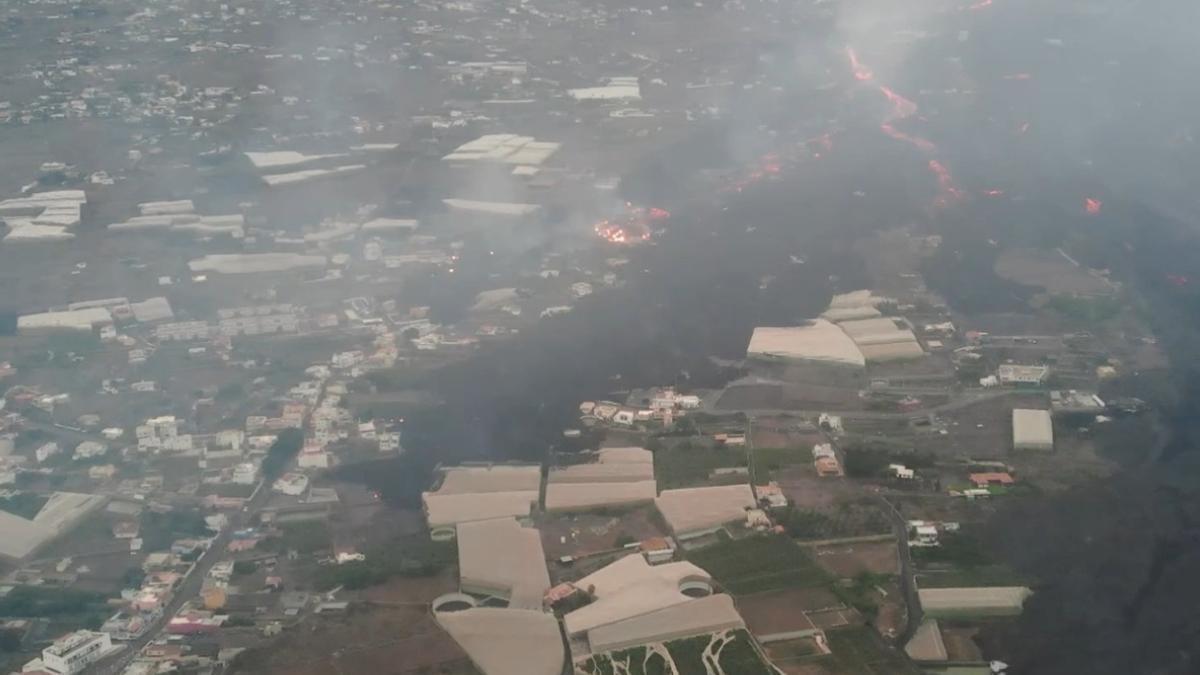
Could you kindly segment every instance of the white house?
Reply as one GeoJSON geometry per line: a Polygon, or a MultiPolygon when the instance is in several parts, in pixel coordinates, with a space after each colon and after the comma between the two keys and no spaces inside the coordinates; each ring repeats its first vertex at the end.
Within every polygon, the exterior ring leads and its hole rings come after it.
{"type": "Polygon", "coordinates": [[[630,409],[620,409],[612,418],[611,423],[628,426],[632,426],[637,418],[637,411],[630,409]]]}
{"type": "Polygon", "coordinates": [[[252,462],[246,462],[235,465],[231,479],[234,484],[253,485],[258,479],[258,465],[252,462]]]}
{"type": "Polygon", "coordinates": [[[35,452],[35,456],[38,463],[43,463],[53,456],[59,454],[60,449],[57,443],[49,442],[37,448],[35,452]]]}
{"type": "Polygon", "coordinates": [[[244,431],[236,429],[230,429],[218,432],[215,436],[214,441],[215,446],[219,448],[227,448],[233,450],[241,450],[244,444],[245,439],[245,435],[244,431]]]}
{"type": "Polygon", "coordinates": [[[307,445],[298,456],[297,462],[300,469],[327,469],[330,465],[330,456],[321,445],[307,445]]]}
{"type": "MultiPolygon", "coordinates": [[[[81,630],[61,637],[42,651],[41,668],[57,675],[74,675],[82,672],[92,663],[112,653],[115,649],[110,636],[106,633],[85,630],[81,630]]],[[[28,663],[24,670],[38,670],[38,665],[30,668],[28,663]]]]}
{"type": "Polygon", "coordinates": [[[102,456],[108,452],[108,445],[94,441],[83,441],[75,448],[74,455],[74,459],[79,460],[92,458],[102,456]]]}
{"type": "Polygon", "coordinates": [[[401,447],[400,443],[401,435],[399,432],[385,432],[378,434],[379,446],[379,450],[384,453],[389,452],[395,452],[399,451],[401,447]]]}
{"type": "Polygon", "coordinates": [[[909,542],[913,546],[924,547],[939,546],[938,535],[938,530],[935,524],[924,521],[910,521],[909,525],[913,534],[909,542]]]}
{"type": "Polygon", "coordinates": [[[194,440],[192,435],[188,434],[183,434],[163,439],[161,448],[166,451],[173,452],[189,452],[194,449],[194,440]]]}
{"type": "Polygon", "coordinates": [[[1003,364],[998,367],[997,377],[1001,385],[1021,385],[1034,386],[1043,384],[1050,373],[1048,366],[1032,365],[1003,364]]]}
{"type": "Polygon", "coordinates": [[[309,485],[309,478],[303,474],[293,473],[287,473],[274,482],[272,487],[274,491],[291,496],[298,496],[303,494],[307,489],[309,485]]]}
{"type": "Polygon", "coordinates": [[[374,421],[367,421],[358,425],[358,434],[360,438],[367,440],[375,440],[376,438],[377,430],[374,421]]]}

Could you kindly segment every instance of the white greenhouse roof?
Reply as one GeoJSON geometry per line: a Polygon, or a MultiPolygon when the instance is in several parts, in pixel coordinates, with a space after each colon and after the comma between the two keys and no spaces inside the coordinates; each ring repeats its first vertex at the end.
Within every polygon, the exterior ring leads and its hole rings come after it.
{"type": "Polygon", "coordinates": [[[95,509],[101,506],[108,500],[104,496],[61,492],[53,494],[32,520],[0,510],[0,555],[16,558],[23,558],[56,537],[62,535],[95,509]]]}
{"type": "Polygon", "coordinates": [[[442,483],[436,492],[438,495],[471,493],[524,491],[536,491],[540,488],[541,468],[536,465],[490,465],[488,466],[462,466],[450,467],[444,470],[442,483]]]}
{"type": "Polygon", "coordinates": [[[817,319],[807,325],[790,327],[759,327],[754,330],[748,349],[748,355],[752,357],[767,357],[841,364],[861,367],[866,365],[864,356],[853,340],[837,325],[823,319],[817,319]]]}
{"type": "Polygon", "coordinates": [[[575,582],[575,587],[591,592],[595,599],[592,603],[567,614],[564,619],[568,634],[574,636],[580,633],[694,600],[679,590],[681,582],[692,579],[710,580],[710,576],[704,570],[689,562],[677,562],[652,566],[639,554],[631,554],[575,582]]]}
{"type": "Polygon", "coordinates": [[[1012,418],[1014,447],[1020,448],[1025,447],[1037,448],[1042,447],[1048,448],[1053,446],[1053,427],[1050,412],[1045,410],[1014,409],[1012,418]]]}
{"type": "Polygon", "coordinates": [[[745,519],[745,510],[755,506],[754,494],[748,484],[664,490],[656,501],[656,506],[674,532],[678,535],[715,528],[724,524],[745,519]]]}
{"type": "Polygon", "coordinates": [[[730,629],[744,628],[745,624],[729,595],[719,594],[687,601],[593,629],[588,633],[588,642],[592,653],[600,653],[632,647],[653,642],[663,642],[730,629]]]}
{"type": "Polygon", "coordinates": [[[552,615],[537,611],[503,608],[487,608],[482,607],[453,612],[436,613],[437,622],[459,644],[483,675],[560,675],[564,666],[565,654],[557,620],[552,615]]]}
{"type": "Polygon", "coordinates": [[[463,590],[497,593],[509,600],[509,608],[541,610],[543,598],[550,585],[543,548],[538,530],[520,525],[515,519],[510,517],[459,524],[457,530],[457,539],[460,579],[463,590]]]}
{"type": "Polygon", "coordinates": [[[430,528],[508,516],[525,518],[530,515],[539,497],[538,490],[526,491],[453,494],[423,493],[423,500],[430,528]]]}
{"type": "Polygon", "coordinates": [[[595,482],[587,483],[551,482],[546,487],[545,506],[548,511],[563,510],[576,510],[607,506],[616,506],[653,501],[657,494],[657,483],[653,480],[628,482],[595,482]]]}

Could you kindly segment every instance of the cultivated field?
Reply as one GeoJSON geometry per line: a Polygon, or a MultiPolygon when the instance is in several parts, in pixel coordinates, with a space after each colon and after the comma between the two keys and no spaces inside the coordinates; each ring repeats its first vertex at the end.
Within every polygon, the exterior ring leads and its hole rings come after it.
{"type": "Polygon", "coordinates": [[[772,671],[755,650],[750,637],[745,631],[737,630],[682,639],[593,656],[576,667],[577,675],[608,675],[613,672],[628,675],[771,675],[772,671]]]}
{"type": "Polygon", "coordinates": [[[833,653],[830,658],[838,666],[831,672],[838,673],[853,673],[857,675],[915,675],[918,671],[904,656],[884,643],[882,639],[871,628],[863,626],[827,632],[828,643],[833,653]]]}
{"type": "Polygon", "coordinates": [[[1001,253],[995,264],[995,272],[1003,278],[1026,285],[1041,287],[1052,293],[1076,294],[1087,295],[1113,292],[1112,288],[1100,277],[1091,275],[1084,269],[1076,266],[1056,251],[1042,251],[1027,249],[1010,249],[1001,253]]]}
{"type": "Polygon", "coordinates": [[[231,672],[261,675],[325,675],[329,673],[388,673],[396,675],[415,675],[419,673],[437,673],[447,675],[478,675],[476,671],[457,644],[435,624],[427,608],[422,606],[409,608],[357,607],[350,615],[334,619],[312,618],[310,626],[285,632],[280,639],[237,660],[231,672]]]}
{"type": "Polygon", "coordinates": [[[816,631],[816,626],[805,613],[806,610],[824,609],[833,606],[842,606],[840,600],[830,591],[824,588],[805,588],[774,591],[738,597],[737,607],[751,632],[761,639],[767,636],[804,631],[816,631]]]}
{"type": "Polygon", "coordinates": [[[770,535],[725,542],[694,552],[689,556],[690,560],[713,575],[714,579],[733,595],[742,595],[780,589],[817,587],[829,584],[830,578],[807,554],[802,548],[786,537],[770,535]]]}
{"type": "Polygon", "coordinates": [[[898,551],[896,543],[892,540],[876,542],[861,542],[822,546],[814,546],[810,550],[817,563],[837,578],[852,578],[865,571],[875,574],[893,575],[898,573],[898,551]]]}

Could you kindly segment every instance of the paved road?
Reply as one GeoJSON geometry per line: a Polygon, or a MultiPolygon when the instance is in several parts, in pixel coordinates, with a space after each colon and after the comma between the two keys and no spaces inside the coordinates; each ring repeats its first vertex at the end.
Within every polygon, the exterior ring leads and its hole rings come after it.
{"type": "MultiPolygon", "coordinates": [[[[65,439],[77,444],[86,441],[95,441],[107,444],[112,442],[105,438],[97,432],[78,431],[59,424],[27,415],[23,415],[23,427],[44,431],[55,436],[60,440],[65,439]]],[[[61,451],[69,453],[72,448],[68,447],[60,447],[61,451]]]]}
{"type": "Polygon", "coordinates": [[[876,495],[890,520],[895,534],[899,549],[901,591],[905,598],[906,610],[906,621],[905,628],[896,638],[896,646],[901,649],[910,641],[923,620],[923,612],[917,590],[909,543],[907,522],[895,507],[883,495],[876,495]]]}
{"type": "Polygon", "coordinates": [[[101,663],[95,669],[88,671],[90,675],[116,675],[122,672],[140,653],[144,647],[160,637],[165,629],[166,622],[178,612],[186,602],[198,596],[204,581],[212,567],[221,559],[231,537],[231,533],[244,527],[249,515],[254,513],[264,504],[271,494],[270,486],[263,483],[259,488],[253,498],[243,509],[227,514],[229,520],[228,524],[198,559],[168,605],[159,621],[140,638],[126,643],[127,649],[115,662],[101,663]]]}
{"type": "Polygon", "coordinates": [[[710,409],[703,412],[718,415],[732,415],[740,413],[753,416],[774,416],[817,417],[821,412],[839,416],[845,419],[873,420],[906,419],[913,418],[935,413],[947,412],[967,407],[982,402],[1028,392],[1008,390],[963,393],[945,404],[905,412],[850,410],[839,410],[828,408],[818,410],[788,409],[710,409]]]}

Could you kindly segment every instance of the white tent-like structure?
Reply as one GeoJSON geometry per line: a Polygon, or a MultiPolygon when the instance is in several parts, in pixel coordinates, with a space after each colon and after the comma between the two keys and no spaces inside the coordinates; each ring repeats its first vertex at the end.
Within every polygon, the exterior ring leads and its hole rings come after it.
{"type": "Polygon", "coordinates": [[[501,608],[476,607],[460,611],[435,613],[436,621],[462,648],[476,667],[485,675],[560,675],[563,670],[565,654],[557,620],[552,615],[538,611],[501,608]]]}

